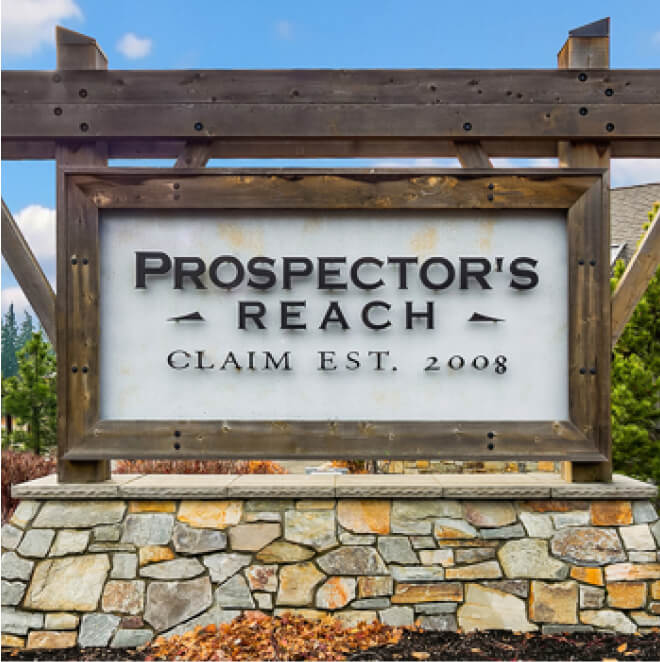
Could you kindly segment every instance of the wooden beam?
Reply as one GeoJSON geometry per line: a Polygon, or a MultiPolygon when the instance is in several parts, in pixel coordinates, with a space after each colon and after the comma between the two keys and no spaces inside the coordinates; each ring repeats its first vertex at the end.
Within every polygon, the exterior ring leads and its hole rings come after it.
{"type": "Polygon", "coordinates": [[[6,204],[2,199],[2,254],[40,322],[53,347],[56,347],[55,295],[50,284],[6,204]]]}
{"type": "Polygon", "coordinates": [[[191,168],[204,167],[207,163],[210,157],[212,143],[208,140],[201,143],[188,142],[178,157],[174,165],[175,168],[191,168]]]}
{"type": "MultiPolygon", "coordinates": [[[[69,226],[76,221],[70,217],[69,201],[64,188],[63,167],[67,165],[107,165],[108,144],[91,142],[82,143],[69,140],[55,142],[55,154],[57,169],[57,266],[58,294],[56,310],[58,347],[58,463],[57,468],[59,481],[73,483],[98,482],[110,478],[110,462],[106,460],[72,461],[65,458],[71,439],[80,433],[80,404],[87,396],[83,389],[72,398],[70,390],[72,329],[80,321],[69,317],[70,310],[77,310],[70,304],[74,294],[67,286],[66,270],[73,267],[68,251],[69,226]]],[[[52,77],[62,76],[62,72],[67,69],[82,70],[107,70],[107,59],[94,39],[57,26],[56,36],[58,72],[52,77]]],[[[98,265],[88,265],[88,271],[99,269],[98,265]]]]}
{"type": "Polygon", "coordinates": [[[462,167],[467,168],[486,168],[493,167],[487,153],[480,142],[464,142],[456,141],[454,142],[458,158],[462,167]]]}
{"type": "Polygon", "coordinates": [[[645,293],[649,283],[660,265],[660,211],[658,211],[640,245],[619,282],[612,298],[612,347],[614,347],[623,332],[639,301],[645,293]]]}
{"type": "MultiPolygon", "coordinates": [[[[608,70],[609,64],[609,18],[569,31],[569,37],[558,54],[558,69],[585,69],[577,75],[588,79],[593,68],[608,70]]],[[[588,142],[581,139],[570,141],[559,141],[558,146],[559,167],[601,167],[609,169],[611,152],[608,142],[588,142]]],[[[609,451],[609,462],[585,463],[562,462],[562,477],[569,482],[610,482],[612,477],[611,451],[609,451]]],[[[607,236],[609,244],[609,201],[606,194],[607,203],[603,212],[607,220],[607,236]]],[[[609,370],[609,366],[601,366],[600,370],[609,370]]],[[[605,177],[605,184],[609,186],[609,177],[605,177]]],[[[608,429],[601,432],[609,436],[610,432],[608,429]]],[[[584,108],[589,112],[589,108],[585,104],[584,108]]],[[[593,401],[594,407],[599,404],[593,401]]]]}

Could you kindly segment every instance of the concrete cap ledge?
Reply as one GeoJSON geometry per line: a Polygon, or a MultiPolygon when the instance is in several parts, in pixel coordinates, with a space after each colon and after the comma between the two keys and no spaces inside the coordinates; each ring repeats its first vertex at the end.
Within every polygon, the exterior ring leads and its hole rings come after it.
{"type": "Polygon", "coordinates": [[[546,473],[511,474],[402,474],[304,475],[296,474],[274,475],[262,474],[240,475],[218,474],[158,474],[142,475],[114,474],[110,480],[97,483],[73,484],[58,483],[56,474],[12,486],[13,498],[46,499],[110,499],[114,498],[164,500],[192,498],[200,499],[237,498],[424,498],[509,499],[533,498],[586,499],[647,499],[656,497],[658,487],[621,475],[614,475],[612,483],[567,483],[558,474],[546,473]]]}

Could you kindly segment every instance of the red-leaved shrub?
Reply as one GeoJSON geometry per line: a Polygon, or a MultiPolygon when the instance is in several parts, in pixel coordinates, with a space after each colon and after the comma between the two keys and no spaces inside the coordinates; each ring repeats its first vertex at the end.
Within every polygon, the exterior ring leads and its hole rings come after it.
{"type": "Polygon", "coordinates": [[[31,452],[18,452],[10,450],[2,450],[1,488],[2,508],[2,522],[6,521],[12,514],[18,502],[11,497],[11,486],[20,483],[42,477],[55,472],[57,463],[55,457],[37,455],[31,452]]]}
{"type": "Polygon", "coordinates": [[[241,460],[119,460],[113,469],[113,473],[144,474],[284,474],[288,472],[277,463],[271,461],[253,460],[249,461],[241,460]]]}

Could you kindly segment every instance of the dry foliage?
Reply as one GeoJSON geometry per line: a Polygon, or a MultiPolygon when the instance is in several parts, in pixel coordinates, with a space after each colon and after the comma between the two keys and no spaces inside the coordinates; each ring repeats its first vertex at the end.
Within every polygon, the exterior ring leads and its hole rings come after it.
{"type": "Polygon", "coordinates": [[[198,660],[202,661],[249,660],[345,660],[347,655],[371,647],[398,643],[403,629],[383,625],[377,622],[368,625],[363,622],[356,627],[344,628],[338,620],[326,615],[319,621],[310,621],[293,614],[285,614],[280,617],[272,617],[258,611],[247,612],[228,624],[199,626],[193,631],[167,639],[160,637],[148,648],[146,660],[198,660]]]}
{"type": "Polygon", "coordinates": [[[56,457],[38,455],[31,452],[18,452],[10,450],[2,450],[1,488],[2,508],[2,522],[6,521],[11,515],[19,502],[11,497],[11,486],[20,483],[42,477],[56,472],[56,457]]]}
{"type": "Polygon", "coordinates": [[[119,460],[114,468],[113,473],[144,474],[283,474],[288,472],[276,462],[257,460],[246,461],[229,460],[119,460]]]}

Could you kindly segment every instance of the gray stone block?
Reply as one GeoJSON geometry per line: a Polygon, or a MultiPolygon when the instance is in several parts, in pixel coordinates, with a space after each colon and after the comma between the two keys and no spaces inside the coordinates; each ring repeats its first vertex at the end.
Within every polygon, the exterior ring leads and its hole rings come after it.
{"type": "Polygon", "coordinates": [[[201,554],[225,549],[227,544],[227,536],[225,532],[219,530],[195,528],[180,522],[177,522],[174,527],[172,537],[174,548],[177,552],[185,554],[201,554]]]}
{"type": "Polygon", "coordinates": [[[177,558],[177,559],[151,564],[140,569],[140,576],[155,579],[165,580],[180,579],[190,579],[204,572],[205,568],[196,558],[177,558]]]}
{"type": "Polygon", "coordinates": [[[156,545],[164,545],[168,544],[171,538],[174,524],[174,516],[170,514],[155,513],[157,514],[136,514],[127,516],[124,523],[124,529],[121,540],[122,543],[132,543],[139,546],[156,545]]]}
{"type": "Polygon", "coordinates": [[[542,625],[542,634],[546,634],[550,635],[557,634],[563,634],[584,633],[593,632],[594,630],[593,626],[583,625],[542,625]]]}
{"type": "Polygon", "coordinates": [[[49,527],[58,528],[82,528],[91,527],[101,524],[117,523],[121,521],[126,507],[124,502],[115,500],[103,501],[86,500],[84,501],[50,501],[46,502],[34,521],[33,526],[41,528],[49,527]]]}
{"type": "Polygon", "coordinates": [[[15,606],[19,604],[24,596],[27,585],[22,582],[10,582],[2,579],[1,586],[1,602],[2,606],[15,606]]]}
{"type": "Polygon", "coordinates": [[[110,645],[111,648],[136,648],[150,642],[153,637],[153,631],[149,629],[118,629],[110,645]]]}
{"type": "Polygon", "coordinates": [[[633,501],[632,504],[634,523],[636,524],[651,523],[659,519],[654,506],[648,501],[633,501]]]}
{"type": "Polygon", "coordinates": [[[19,544],[23,534],[22,530],[7,523],[3,525],[0,534],[2,548],[6,550],[15,550],[18,545],[19,544]]]}
{"type": "Polygon", "coordinates": [[[384,624],[389,626],[400,627],[413,625],[414,621],[414,611],[411,607],[401,606],[394,606],[379,612],[380,621],[384,624]]]}
{"type": "Polygon", "coordinates": [[[60,530],[57,533],[49,554],[51,557],[58,556],[62,556],[70,554],[77,554],[85,551],[89,541],[90,535],[90,531],[66,530],[60,530]]]}
{"type": "Polygon", "coordinates": [[[151,582],[147,589],[147,597],[144,615],[144,620],[154,627],[158,632],[168,630],[206,610],[212,603],[212,593],[209,578],[205,576],[196,579],[176,582],[151,582]]]}
{"type": "Polygon", "coordinates": [[[12,607],[2,607],[1,611],[2,633],[23,635],[28,633],[28,629],[39,629],[43,627],[44,615],[40,613],[23,611],[12,607]]]}
{"type": "Polygon", "coordinates": [[[379,552],[386,563],[392,563],[413,564],[420,563],[417,555],[413,550],[410,542],[408,538],[404,536],[379,536],[377,546],[379,552]]]}
{"type": "Polygon", "coordinates": [[[93,538],[94,542],[118,542],[121,535],[121,526],[118,524],[108,524],[94,527],[93,532],[93,538]]]}
{"type": "Polygon", "coordinates": [[[424,630],[439,631],[457,631],[457,624],[456,617],[452,614],[448,614],[446,615],[435,615],[421,616],[419,619],[419,624],[424,630]]]}
{"type": "Polygon", "coordinates": [[[421,550],[436,549],[436,544],[434,538],[431,536],[412,536],[410,538],[413,549],[417,550],[421,550]]]}
{"type": "Polygon", "coordinates": [[[218,606],[222,608],[237,609],[253,609],[255,605],[245,578],[241,575],[236,575],[217,588],[215,595],[215,601],[218,606]]]}
{"type": "Polygon", "coordinates": [[[526,533],[521,523],[516,523],[518,524],[503,527],[482,529],[480,531],[480,537],[487,539],[507,539],[522,538],[526,537],[526,533]]]}
{"type": "Polygon", "coordinates": [[[458,604],[453,602],[431,602],[427,603],[419,603],[414,605],[414,609],[418,614],[429,615],[451,614],[456,613],[458,604]]]}
{"type": "Polygon", "coordinates": [[[52,529],[32,529],[26,532],[17,550],[22,555],[28,557],[43,558],[47,555],[56,532],[52,529]]]}
{"type": "Polygon", "coordinates": [[[224,623],[228,623],[241,614],[241,610],[223,610],[217,604],[202,614],[183,623],[161,634],[167,638],[176,635],[180,635],[192,631],[199,626],[204,626],[212,624],[218,625],[224,623]]]}
{"type": "Polygon", "coordinates": [[[137,555],[133,553],[115,553],[112,557],[112,563],[111,578],[116,579],[132,579],[136,577],[137,569],[137,555]]]}
{"type": "Polygon", "coordinates": [[[392,605],[388,598],[380,597],[374,598],[366,598],[354,601],[349,605],[353,609],[386,609],[392,605]]]}
{"type": "Polygon", "coordinates": [[[1,575],[3,579],[15,579],[30,580],[34,562],[23,559],[14,552],[10,551],[2,554],[1,571],[1,575]]]}
{"type": "Polygon", "coordinates": [[[101,613],[90,613],[82,616],[78,640],[78,644],[81,648],[107,646],[114,631],[118,626],[121,619],[117,616],[111,614],[101,613]]]}

